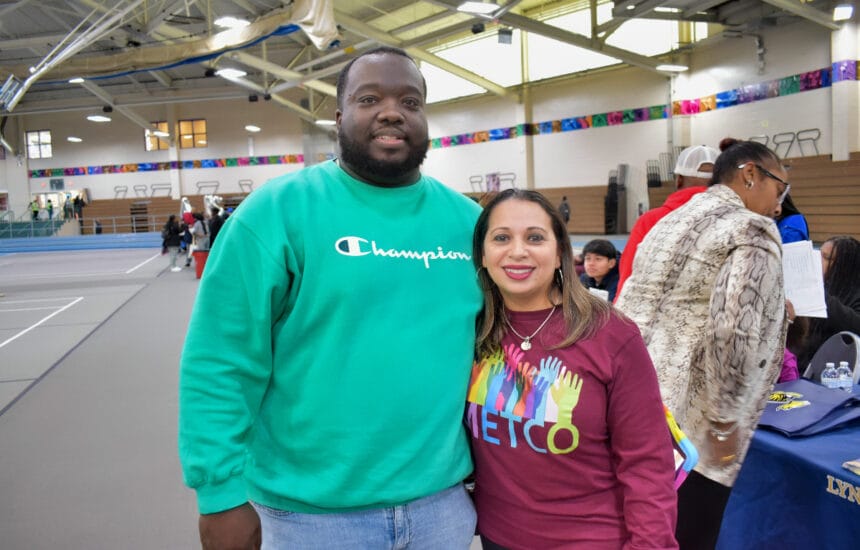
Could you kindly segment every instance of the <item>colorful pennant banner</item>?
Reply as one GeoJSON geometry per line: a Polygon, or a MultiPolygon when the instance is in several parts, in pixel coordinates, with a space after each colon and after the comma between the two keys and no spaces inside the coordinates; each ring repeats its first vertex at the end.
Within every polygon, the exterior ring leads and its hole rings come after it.
{"type": "Polygon", "coordinates": [[[673,115],[691,115],[705,112],[831,86],[834,81],[857,80],[857,60],[835,62],[829,67],[776,80],[753,84],[699,98],[674,101],[671,105],[657,105],[528,124],[436,138],[431,139],[430,149],[444,148],[467,144],[516,138],[522,135],[548,134],[633,123],[667,118],[670,107],[673,115]]]}
{"type": "MultiPolygon", "coordinates": [[[[430,139],[430,149],[445,148],[471,144],[512,139],[522,136],[558,133],[634,123],[667,118],[670,107],[673,115],[691,115],[827,87],[837,82],[858,80],[858,60],[846,60],[833,63],[830,67],[773,80],[749,85],[699,98],[674,101],[671,105],[656,105],[534,123],[521,124],[514,126],[434,138],[430,139]]],[[[215,168],[277,164],[304,163],[303,154],[286,155],[243,157],[183,161],[43,169],[30,171],[30,178],[129,173],[178,169],[215,168]]]]}
{"type": "Polygon", "coordinates": [[[300,164],[304,162],[303,154],[242,157],[181,161],[137,163],[80,167],[53,168],[30,171],[30,178],[39,178],[63,176],[77,176],[142,172],[191,169],[235,167],[286,164],[300,164]]]}

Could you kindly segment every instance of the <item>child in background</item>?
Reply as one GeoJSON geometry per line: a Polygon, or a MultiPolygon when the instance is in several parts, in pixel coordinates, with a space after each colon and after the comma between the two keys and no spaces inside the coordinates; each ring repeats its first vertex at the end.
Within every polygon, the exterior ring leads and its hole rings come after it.
{"type": "Polygon", "coordinates": [[[614,301],[619,280],[618,261],[618,252],[610,241],[603,239],[595,239],[588,242],[583,249],[585,272],[581,275],[580,280],[592,293],[609,300],[610,302],[614,301]]]}

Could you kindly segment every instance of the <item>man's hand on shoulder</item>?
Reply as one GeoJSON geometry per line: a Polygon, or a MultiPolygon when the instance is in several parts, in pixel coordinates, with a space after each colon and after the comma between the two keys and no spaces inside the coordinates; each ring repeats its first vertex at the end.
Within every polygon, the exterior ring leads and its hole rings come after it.
{"type": "Polygon", "coordinates": [[[218,513],[201,515],[199,522],[199,530],[203,550],[260,550],[262,540],[261,533],[261,527],[259,517],[249,502],[238,507],[218,513]]]}

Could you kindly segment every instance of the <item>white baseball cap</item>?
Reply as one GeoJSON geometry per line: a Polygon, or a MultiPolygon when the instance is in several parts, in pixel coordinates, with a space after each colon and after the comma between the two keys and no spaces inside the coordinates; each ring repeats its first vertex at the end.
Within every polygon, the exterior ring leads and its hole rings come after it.
{"type": "Polygon", "coordinates": [[[716,159],[720,155],[720,151],[714,148],[702,145],[687,147],[678,156],[674,171],[675,175],[708,179],[712,177],[711,173],[698,171],[702,164],[715,163],[716,159]]]}

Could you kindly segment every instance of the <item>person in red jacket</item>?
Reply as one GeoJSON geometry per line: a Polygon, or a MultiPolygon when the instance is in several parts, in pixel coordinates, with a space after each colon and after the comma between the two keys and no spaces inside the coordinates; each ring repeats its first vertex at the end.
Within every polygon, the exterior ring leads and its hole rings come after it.
{"type": "Polygon", "coordinates": [[[719,155],[719,150],[703,145],[687,147],[678,156],[674,171],[676,191],[669,195],[662,206],[650,210],[639,217],[633,227],[620,259],[619,266],[619,280],[615,296],[619,296],[625,281],[631,274],[636,250],[639,244],[650,230],[658,221],[671,212],[684,204],[693,196],[706,190],[708,184],[711,179],[714,163],[719,155]]]}

